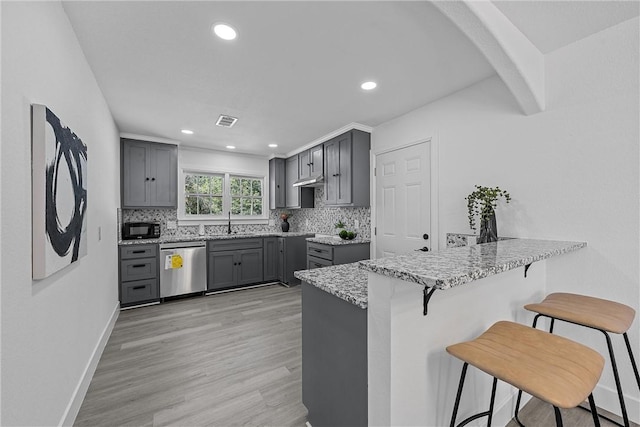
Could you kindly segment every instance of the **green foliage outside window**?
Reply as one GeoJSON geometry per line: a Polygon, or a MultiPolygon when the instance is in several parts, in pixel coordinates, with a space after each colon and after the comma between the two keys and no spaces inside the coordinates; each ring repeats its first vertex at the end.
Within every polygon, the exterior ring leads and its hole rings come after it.
{"type": "Polygon", "coordinates": [[[205,175],[185,174],[185,215],[222,215],[223,203],[223,196],[224,180],[223,176],[215,175],[205,175]]]}
{"type": "Polygon", "coordinates": [[[231,199],[231,211],[232,215],[252,216],[261,216],[263,209],[262,188],[263,180],[261,179],[238,177],[230,177],[231,199]]]}

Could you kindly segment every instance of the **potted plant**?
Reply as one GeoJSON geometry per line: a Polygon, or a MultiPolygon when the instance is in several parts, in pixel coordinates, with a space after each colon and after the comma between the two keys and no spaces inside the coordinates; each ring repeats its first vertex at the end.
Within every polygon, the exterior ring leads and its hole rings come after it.
{"type": "Polygon", "coordinates": [[[288,212],[282,212],[280,215],[280,219],[282,220],[281,224],[281,228],[283,232],[288,232],[290,227],[290,225],[288,222],[288,218],[292,216],[292,214],[288,212]]]}
{"type": "Polygon", "coordinates": [[[497,226],[495,214],[495,210],[498,198],[503,197],[508,204],[512,198],[507,191],[502,190],[498,187],[493,188],[475,185],[475,190],[465,198],[467,201],[469,225],[472,230],[476,231],[476,216],[480,216],[480,235],[477,240],[477,243],[484,243],[493,242],[498,240],[497,231],[497,226]]]}
{"type": "Polygon", "coordinates": [[[346,225],[340,220],[334,224],[334,226],[336,230],[338,235],[340,235],[341,231],[343,231],[346,227],[346,225]]]}

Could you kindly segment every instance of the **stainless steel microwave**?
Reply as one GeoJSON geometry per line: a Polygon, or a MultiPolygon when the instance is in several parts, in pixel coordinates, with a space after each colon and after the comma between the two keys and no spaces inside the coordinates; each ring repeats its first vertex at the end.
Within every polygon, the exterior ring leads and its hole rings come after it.
{"type": "Polygon", "coordinates": [[[147,239],[152,239],[160,237],[160,224],[153,222],[127,222],[123,224],[122,231],[122,240],[147,239]]]}

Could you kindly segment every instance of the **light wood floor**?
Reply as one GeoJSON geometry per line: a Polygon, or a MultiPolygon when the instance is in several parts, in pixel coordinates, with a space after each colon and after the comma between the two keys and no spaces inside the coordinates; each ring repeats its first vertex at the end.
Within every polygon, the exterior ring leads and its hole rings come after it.
{"type": "Polygon", "coordinates": [[[234,425],[267,426],[305,426],[307,411],[301,400],[301,287],[287,288],[273,284],[267,287],[176,301],[121,312],[98,366],[75,423],[79,426],[153,426],[170,425],[193,426],[230,426],[234,425]]]}
{"type": "MultiPolygon", "coordinates": [[[[286,288],[273,285],[265,287],[203,297],[185,299],[121,312],[98,366],[75,423],[76,426],[251,426],[305,426],[307,411],[301,400],[301,287],[286,288]]],[[[527,427],[555,426],[553,411],[550,406],[533,399],[521,411],[521,419],[527,427]]],[[[565,426],[592,426],[591,415],[580,408],[562,412],[565,426]]],[[[605,420],[601,420],[603,427],[614,426],[605,420]]],[[[507,427],[518,427],[513,420],[507,427]]]]}

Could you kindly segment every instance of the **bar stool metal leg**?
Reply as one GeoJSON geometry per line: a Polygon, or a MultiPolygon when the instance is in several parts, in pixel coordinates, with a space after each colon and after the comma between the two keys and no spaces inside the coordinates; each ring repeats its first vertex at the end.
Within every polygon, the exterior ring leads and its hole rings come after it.
{"type": "Polygon", "coordinates": [[[603,330],[600,330],[605,336],[612,367],[618,395],[622,412],[623,420],[625,427],[629,427],[630,425],[627,413],[624,397],[619,376],[616,362],[611,341],[608,333],[603,330]]]}
{"type": "Polygon", "coordinates": [[[623,335],[627,349],[635,375],[637,384],[639,389],[640,389],[640,377],[639,373],[638,368],[635,361],[630,343],[626,331],[623,335]]]}
{"type": "Polygon", "coordinates": [[[463,366],[460,379],[452,416],[450,424],[450,427],[461,427],[476,419],[486,416],[488,416],[488,422],[487,426],[491,427],[492,418],[494,406],[497,383],[497,378],[493,377],[493,383],[489,410],[471,416],[462,421],[456,426],[455,421],[456,419],[465,378],[468,366],[468,363],[465,362],[463,366]]]}
{"type": "Polygon", "coordinates": [[[563,427],[563,424],[561,414],[559,408],[555,406],[553,406],[555,414],[556,426],[559,427],[563,427]]]}
{"type": "Polygon", "coordinates": [[[594,425],[596,427],[600,427],[600,423],[598,414],[597,413],[597,408],[594,401],[593,394],[590,394],[588,398],[592,416],[593,417],[594,425]]]}

